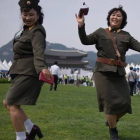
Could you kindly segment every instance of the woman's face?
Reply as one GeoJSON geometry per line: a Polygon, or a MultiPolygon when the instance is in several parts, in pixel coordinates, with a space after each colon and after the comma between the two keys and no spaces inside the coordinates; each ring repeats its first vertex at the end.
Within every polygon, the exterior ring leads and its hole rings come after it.
{"type": "Polygon", "coordinates": [[[119,11],[114,11],[110,16],[110,20],[109,20],[111,28],[120,28],[120,27],[122,23],[123,17],[121,12],[119,11]]]}
{"type": "Polygon", "coordinates": [[[30,27],[31,26],[32,26],[36,23],[39,18],[39,16],[36,11],[32,8],[29,12],[22,12],[21,15],[23,21],[25,25],[30,27]]]}

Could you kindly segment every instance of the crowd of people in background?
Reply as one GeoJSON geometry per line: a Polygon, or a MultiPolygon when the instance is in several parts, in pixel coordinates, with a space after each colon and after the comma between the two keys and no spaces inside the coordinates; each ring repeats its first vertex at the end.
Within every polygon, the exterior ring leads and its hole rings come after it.
{"type": "Polygon", "coordinates": [[[69,84],[73,84],[75,87],[79,87],[79,85],[89,86],[93,86],[94,88],[94,79],[87,76],[79,76],[78,71],[77,73],[77,68],[74,73],[69,75],[65,74],[63,75],[61,74],[58,79],[58,83],[61,84],[65,85],[69,84]]]}
{"type": "MultiPolygon", "coordinates": [[[[67,75],[69,74],[57,74],[58,76],[58,84],[64,84],[62,85],[73,84],[74,86],[78,86],[83,84],[85,86],[94,86],[94,80],[88,76],[81,76],[80,77],[79,72],[76,68],[74,72],[71,73],[73,74],[67,75]]],[[[5,78],[10,79],[10,75],[7,73],[1,73],[0,71],[0,78],[5,78]]],[[[52,89],[52,87],[49,88],[52,89]]],[[[55,69],[54,67],[53,69],[55,69]]],[[[56,72],[58,73],[58,71],[56,72]]],[[[54,73],[53,75],[55,75],[54,73]]]]}
{"type": "MultiPolygon", "coordinates": [[[[62,85],[73,84],[75,86],[79,87],[79,85],[90,86],[96,87],[95,86],[94,81],[94,77],[84,76],[80,76],[79,72],[76,68],[75,71],[70,74],[71,75],[66,74],[62,75],[64,74],[58,74],[58,84],[64,84],[62,85]]],[[[130,66],[130,72],[126,74],[126,78],[128,82],[130,89],[130,94],[131,96],[136,95],[140,95],[140,69],[138,68],[137,68],[130,66]]],[[[9,82],[10,78],[10,75],[6,72],[0,72],[0,78],[7,78],[9,82]]]]}
{"type": "Polygon", "coordinates": [[[5,73],[1,72],[0,73],[0,78],[8,78],[9,76],[9,74],[4,72],[5,73]]]}
{"type": "Polygon", "coordinates": [[[131,65],[130,70],[130,71],[126,76],[126,78],[128,82],[130,89],[130,94],[131,96],[136,95],[140,95],[140,72],[139,68],[133,68],[131,65]]]}
{"type": "Polygon", "coordinates": [[[0,79],[4,79],[2,78],[9,80],[7,81],[11,81],[11,78],[9,73],[7,72],[0,72],[0,79]]]}

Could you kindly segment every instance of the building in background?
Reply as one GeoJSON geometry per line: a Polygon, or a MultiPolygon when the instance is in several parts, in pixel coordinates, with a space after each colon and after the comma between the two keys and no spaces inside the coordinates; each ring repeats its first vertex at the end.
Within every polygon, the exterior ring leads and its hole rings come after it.
{"type": "MultiPolygon", "coordinates": [[[[57,61],[60,68],[79,68],[86,69],[87,65],[88,65],[88,61],[83,61],[82,59],[87,56],[87,53],[81,51],[75,50],[61,50],[52,49],[45,51],[45,58],[49,68],[54,62],[55,61],[57,61]]],[[[88,67],[89,69],[89,66],[88,67]]]]}

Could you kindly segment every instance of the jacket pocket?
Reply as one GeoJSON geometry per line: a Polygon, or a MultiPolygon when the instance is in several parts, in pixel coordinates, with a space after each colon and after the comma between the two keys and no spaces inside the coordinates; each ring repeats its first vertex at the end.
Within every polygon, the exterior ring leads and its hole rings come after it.
{"type": "Polygon", "coordinates": [[[129,41],[127,40],[120,40],[120,42],[125,43],[127,43],[128,45],[129,41]]]}
{"type": "Polygon", "coordinates": [[[117,45],[119,50],[124,54],[125,54],[129,47],[129,40],[121,40],[117,43],[119,44],[117,45]]]}

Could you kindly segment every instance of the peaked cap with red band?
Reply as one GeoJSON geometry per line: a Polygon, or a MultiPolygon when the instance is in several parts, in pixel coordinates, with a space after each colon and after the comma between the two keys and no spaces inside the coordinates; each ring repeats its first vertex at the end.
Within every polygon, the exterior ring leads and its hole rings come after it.
{"type": "Polygon", "coordinates": [[[38,4],[40,0],[20,0],[19,3],[18,3],[21,8],[29,8],[38,7],[38,4]]]}

